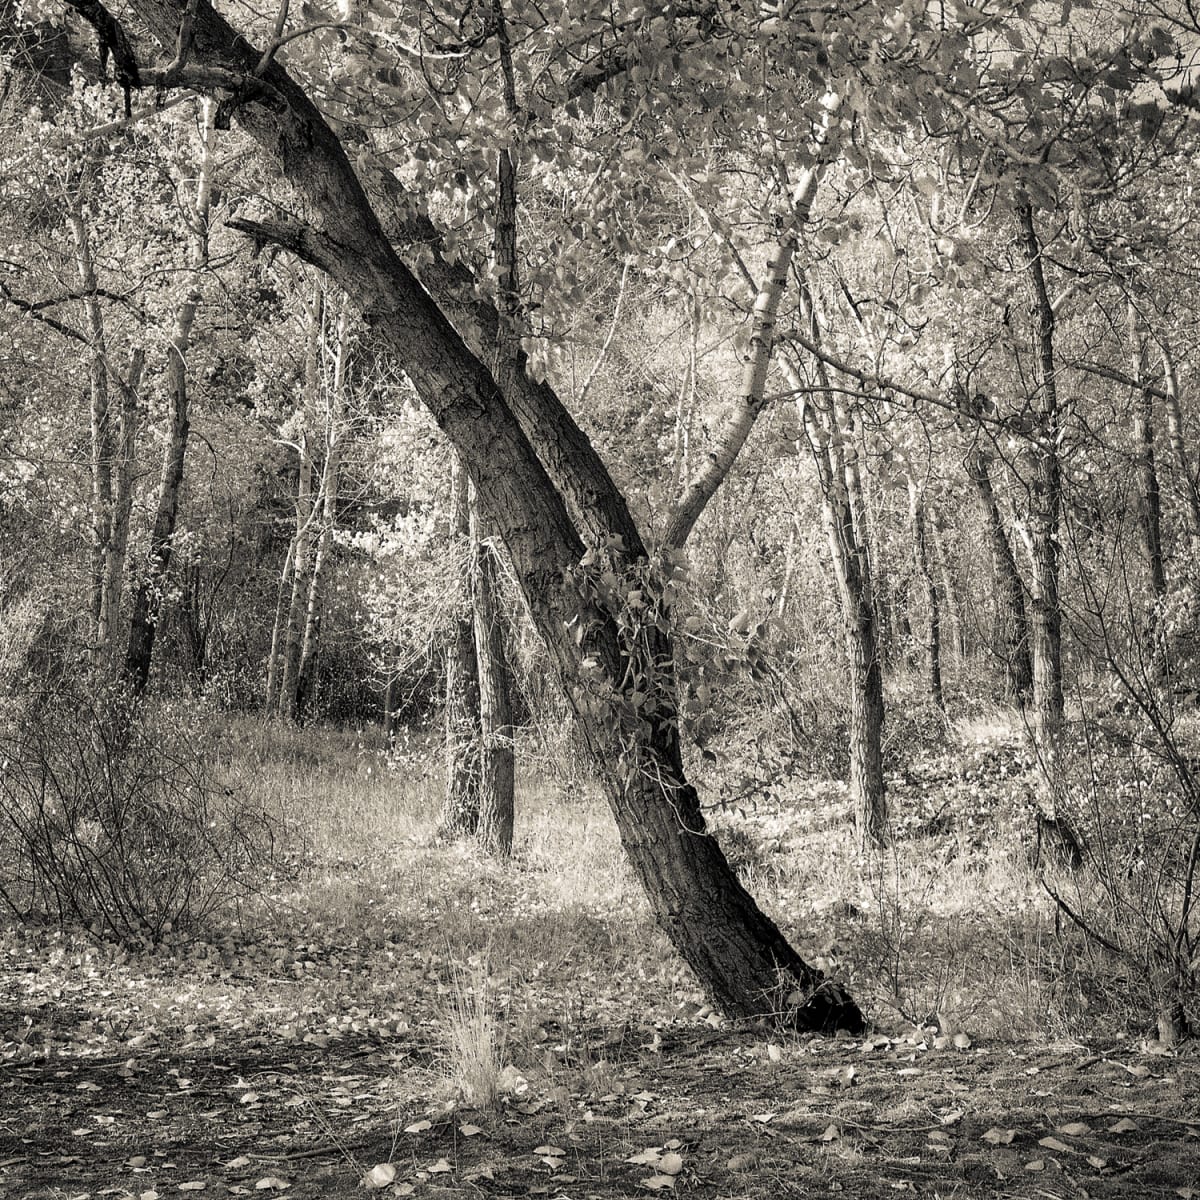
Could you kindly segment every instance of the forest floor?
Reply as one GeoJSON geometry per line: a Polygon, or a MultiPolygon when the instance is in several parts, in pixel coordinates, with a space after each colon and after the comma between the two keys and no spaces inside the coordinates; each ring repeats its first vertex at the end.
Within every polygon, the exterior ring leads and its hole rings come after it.
{"type": "Polygon", "coordinates": [[[506,868],[428,839],[434,781],[379,771],[379,760],[352,739],[329,757],[264,755],[249,773],[302,817],[304,852],[226,930],[136,953],[86,938],[15,928],[0,936],[0,1196],[17,1200],[163,1199],[192,1192],[215,1196],[279,1192],[298,1197],[616,1197],[674,1193],[712,1198],[849,1195],[865,1200],[906,1192],[929,1197],[1200,1197],[1200,1055],[1192,1042],[1173,1050],[1157,1041],[1132,984],[1056,929],[1020,849],[996,818],[1006,788],[1019,797],[1023,766],[1010,736],[975,731],[972,751],[932,757],[893,779],[893,796],[907,798],[908,832],[886,870],[867,871],[833,846],[830,818],[845,802],[836,785],[815,785],[788,810],[742,816],[729,841],[751,886],[806,954],[843,978],[868,1010],[872,1030],[863,1038],[794,1038],[762,1026],[730,1026],[711,1013],[648,916],[599,805],[585,796],[525,790],[515,863],[506,868]]]}

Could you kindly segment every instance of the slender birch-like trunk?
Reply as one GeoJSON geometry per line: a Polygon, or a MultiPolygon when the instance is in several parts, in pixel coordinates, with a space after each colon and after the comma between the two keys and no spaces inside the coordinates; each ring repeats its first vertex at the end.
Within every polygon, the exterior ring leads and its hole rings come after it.
{"type": "Polygon", "coordinates": [[[212,192],[215,102],[207,97],[201,104],[201,137],[195,199],[187,221],[190,227],[189,250],[191,272],[176,318],[168,350],[166,435],[158,494],[147,553],[133,600],[124,670],[135,697],[143,692],[149,679],[156,635],[163,612],[181,496],[190,427],[188,367],[187,363],[196,316],[203,297],[204,278],[209,259],[209,226],[212,192]]]}

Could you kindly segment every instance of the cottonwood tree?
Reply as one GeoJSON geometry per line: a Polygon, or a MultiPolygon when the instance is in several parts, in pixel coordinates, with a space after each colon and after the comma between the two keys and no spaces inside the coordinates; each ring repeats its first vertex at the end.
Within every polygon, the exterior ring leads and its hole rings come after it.
{"type": "MultiPolygon", "coordinates": [[[[790,1008],[798,1023],[819,1026],[861,1024],[856,1006],[799,957],[739,883],[704,825],[696,792],[684,779],[674,704],[669,633],[649,560],[623,499],[548,386],[513,378],[509,390],[519,414],[534,400],[537,418],[524,428],[490,373],[393,250],[340,144],[307,94],[268,52],[265,58],[204,2],[184,11],[170,4],[139,3],[131,9],[164,47],[183,46],[180,82],[241,86],[234,108],[238,121],[276,160],[308,206],[310,222],[241,222],[253,237],[285,246],[332,275],[372,327],[402,356],[408,376],[464,461],[497,534],[503,541],[530,612],[557,664],[610,797],[625,847],[667,932],[717,1001],[733,1015],[790,1008]],[[555,471],[588,536],[602,533],[589,553],[546,469],[555,471]],[[185,15],[192,27],[179,37],[185,15]]],[[[118,44],[118,67],[129,86],[156,76],[133,55],[118,44]]]]}

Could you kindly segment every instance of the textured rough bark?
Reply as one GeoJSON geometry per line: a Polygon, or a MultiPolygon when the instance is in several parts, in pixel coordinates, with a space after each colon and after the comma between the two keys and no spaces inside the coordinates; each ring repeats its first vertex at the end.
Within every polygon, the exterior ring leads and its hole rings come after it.
{"type": "Polygon", "coordinates": [[[1034,376],[1038,390],[1034,398],[1038,419],[1034,451],[1036,458],[1031,497],[1030,530],[1033,583],[1031,591],[1034,730],[1051,794],[1057,787],[1057,741],[1064,714],[1059,576],[1059,552],[1061,493],[1061,470],[1059,456],[1061,425],[1054,349],[1055,315],[1046,286],[1041,249],[1030,204],[1019,205],[1020,248],[1024,257],[1031,301],[1030,312],[1034,346],[1034,376]]]}
{"type": "Polygon", "coordinates": [[[1032,696],[1033,678],[1029,627],[1025,599],[1025,587],[1020,577],[1012,547],[1006,532],[991,477],[988,457],[982,445],[977,442],[967,451],[965,465],[968,476],[974,486],[982,508],[1005,631],[1006,691],[1023,709],[1032,696]]]}
{"type": "Polygon", "coordinates": [[[511,706],[511,675],[505,649],[498,593],[496,553],[485,537],[485,521],[471,488],[470,519],[472,621],[478,679],[479,711],[479,752],[478,839],[486,849],[503,857],[511,855],[514,823],[515,760],[511,706]]]}
{"type": "Polygon", "coordinates": [[[195,201],[190,216],[191,231],[190,248],[192,276],[179,309],[168,353],[166,436],[158,495],[147,554],[133,600],[124,670],[134,696],[142,694],[148,682],[156,634],[161,616],[173,549],[189,435],[189,395],[187,360],[195,319],[202,297],[203,278],[208,265],[208,228],[210,218],[214,135],[212,126],[214,102],[209,98],[202,102],[202,126],[195,201]]]}
{"type": "MultiPolygon", "coordinates": [[[[851,686],[851,706],[849,736],[850,788],[854,806],[856,835],[861,850],[877,848],[888,840],[887,798],[883,770],[882,737],[885,712],[877,617],[866,537],[859,476],[848,439],[850,420],[836,400],[827,366],[818,358],[814,366],[824,401],[820,411],[811,403],[805,404],[803,414],[806,437],[816,467],[822,495],[822,516],[829,544],[840,603],[851,686]]],[[[813,345],[820,344],[820,332],[811,295],[802,283],[801,300],[813,345]]],[[[792,386],[798,389],[802,382],[793,375],[792,386]]]]}
{"type": "MultiPolygon", "coordinates": [[[[584,559],[584,543],[546,469],[564,477],[587,535],[619,524],[629,509],[550,389],[513,386],[510,394],[522,404],[533,394],[542,418],[535,434],[545,465],[518,420],[494,379],[393,250],[336,137],[304,93],[275,61],[256,76],[262,56],[202,0],[196,6],[192,60],[197,68],[221,68],[258,81],[238,99],[236,117],[303,196],[314,224],[236,222],[238,227],[289,249],[333,276],[380,339],[393,348],[422,399],[463,459],[498,537],[503,541],[522,593],[578,718],[633,868],[643,883],[657,920],[716,1003],[733,1016],[773,1013],[802,1028],[862,1028],[862,1015],[849,997],[801,959],[739,883],[705,824],[697,795],[682,773],[670,640],[663,628],[651,627],[636,645],[623,638],[614,608],[599,595],[584,559]]],[[[173,45],[183,6],[170,0],[131,0],[130,8],[163,45],[173,45]]],[[[629,538],[608,544],[629,587],[653,581],[631,521],[629,538]]]]}

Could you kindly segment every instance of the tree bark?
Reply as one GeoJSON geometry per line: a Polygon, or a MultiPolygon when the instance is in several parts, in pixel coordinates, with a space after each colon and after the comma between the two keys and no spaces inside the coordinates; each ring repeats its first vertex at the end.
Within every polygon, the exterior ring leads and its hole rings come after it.
{"type": "MultiPolygon", "coordinates": [[[[338,492],[343,440],[345,433],[345,399],[343,394],[347,348],[347,314],[344,307],[337,320],[331,377],[326,388],[324,455],[314,510],[314,520],[319,510],[320,521],[309,582],[297,680],[299,694],[307,691],[304,681],[311,679],[315,682],[315,660],[319,633],[324,581],[338,518],[338,492]]],[[[315,690],[308,694],[309,701],[315,704],[315,690]]]]}
{"type": "Polygon", "coordinates": [[[321,333],[324,316],[324,282],[320,279],[314,286],[312,301],[308,307],[304,366],[305,374],[302,397],[302,425],[296,445],[298,456],[298,472],[292,559],[292,589],[283,631],[279,673],[279,716],[294,723],[300,716],[303,641],[312,570],[313,531],[318,512],[317,501],[313,485],[315,467],[312,446],[312,431],[321,384],[321,333]]]}
{"type": "MultiPolygon", "coordinates": [[[[643,557],[631,557],[629,540],[607,544],[619,586],[606,592],[596,553],[584,562],[584,544],[561,497],[494,379],[394,252],[337,139],[308,98],[275,60],[256,76],[262,57],[202,0],[196,7],[193,63],[231,68],[270,92],[244,91],[236,109],[238,119],[305,198],[314,226],[238,221],[237,227],[284,246],[333,276],[378,335],[402,358],[409,379],[463,460],[498,536],[504,544],[526,603],[576,712],[634,870],[645,887],[657,920],[717,1004],[732,1016],[775,1013],[800,1027],[862,1028],[862,1015],[847,995],[801,959],[743,888],[704,824],[699,798],[683,775],[667,617],[646,602],[661,588],[643,557]],[[617,620],[633,590],[640,590],[648,619],[634,643],[617,620]]],[[[574,457],[580,445],[553,391],[538,388],[545,419],[537,436],[555,470],[579,468],[582,476],[569,481],[588,533],[610,526],[628,508],[606,474],[596,473],[594,451],[574,457]]],[[[183,6],[165,0],[131,0],[131,8],[162,44],[172,45],[183,6]]],[[[512,394],[524,400],[528,391],[514,385],[512,394]]]]}
{"type": "Polygon", "coordinates": [[[1006,532],[991,478],[988,457],[982,445],[977,441],[967,452],[965,466],[968,477],[974,486],[982,508],[1005,632],[1006,693],[1023,709],[1032,697],[1033,681],[1030,632],[1025,601],[1025,587],[1020,577],[1012,547],[1006,532]]]}
{"type": "Polygon", "coordinates": [[[681,549],[704,509],[727,476],[743,447],[765,403],[765,388],[774,345],[774,333],[780,304],[796,249],[798,232],[809,220],[820,177],[820,169],[814,166],[805,170],[795,191],[792,229],[776,246],[754,303],[749,347],[746,353],[739,396],[726,414],[713,446],[676,505],[663,538],[664,550],[681,549]]]}
{"type": "Polygon", "coordinates": [[[927,623],[926,664],[930,697],[938,708],[944,712],[945,706],[942,686],[941,663],[941,619],[938,592],[931,569],[928,549],[926,511],[921,487],[910,474],[908,481],[909,506],[912,525],[914,562],[924,593],[927,623]]]}
{"type": "Polygon", "coordinates": [[[470,523],[472,620],[478,678],[480,759],[477,838],[487,851],[506,858],[511,855],[514,823],[515,760],[511,705],[511,674],[505,650],[499,599],[495,551],[484,535],[484,520],[472,487],[469,495],[470,523]]]}
{"type": "MultiPolygon", "coordinates": [[[[883,771],[882,736],[885,712],[876,609],[869,560],[858,470],[848,443],[850,420],[836,400],[827,366],[818,357],[813,364],[824,401],[821,411],[809,402],[803,408],[804,429],[816,469],[822,496],[822,512],[841,604],[851,688],[851,707],[849,736],[850,786],[859,849],[864,852],[884,845],[888,838],[887,797],[883,771]]],[[[820,345],[820,327],[811,293],[802,279],[800,288],[802,310],[813,345],[820,345]]],[[[792,374],[791,385],[799,391],[802,382],[792,374]]]]}
{"type": "Polygon", "coordinates": [[[202,298],[203,276],[208,264],[208,231],[211,203],[214,133],[212,125],[215,102],[206,98],[202,103],[201,145],[195,201],[188,219],[191,228],[190,253],[192,274],[179,309],[168,353],[166,437],[158,496],[147,555],[133,601],[124,670],[134,697],[141,695],[148,683],[156,635],[163,610],[178,516],[190,426],[187,358],[196,316],[202,298]]]}
{"type": "Polygon", "coordinates": [[[451,548],[459,565],[458,585],[452,632],[445,652],[444,693],[444,725],[446,768],[445,788],[437,835],[448,838],[476,835],[480,816],[481,745],[479,679],[473,616],[470,595],[470,543],[468,478],[456,454],[452,453],[450,523],[451,548]]]}
{"type": "Polygon", "coordinates": [[[1200,537],[1200,478],[1188,455],[1184,433],[1177,372],[1168,341],[1158,339],[1162,354],[1166,395],[1167,433],[1173,457],[1182,482],[1185,500],[1193,535],[1200,537]]]}
{"type": "Polygon", "coordinates": [[[1034,346],[1035,404],[1038,420],[1034,449],[1035,461],[1031,498],[1030,531],[1033,571],[1031,632],[1033,672],[1034,734],[1046,776],[1051,803],[1059,785],[1057,744],[1064,714],[1059,576],[1059,549],[1061,498],[1061,472],[1059,449],[1062,430],[1054,349],[1055,315],[1046,287],[1041,250],[1031,205],[1026,201],[1017,207],[1021,231],[1020,248],[1025,260],[1034,346]]]}

